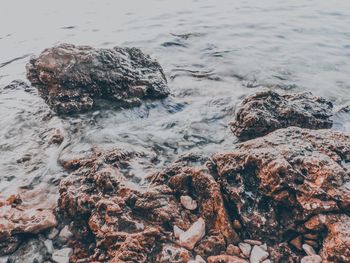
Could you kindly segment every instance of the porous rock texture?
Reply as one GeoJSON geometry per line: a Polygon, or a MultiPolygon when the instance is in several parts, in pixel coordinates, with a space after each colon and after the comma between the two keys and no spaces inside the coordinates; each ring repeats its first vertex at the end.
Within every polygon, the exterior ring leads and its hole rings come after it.
{"type": "Polygon", "coordinates": [[[58,113],[64,113],[79,112],[92,109],[98,103],[100,99],[112,101],[119,107],[128,107],[140,105],[143,99],[157,99],[166,97],[169,93],[165,76],[161,67],[158,62],[152,59],[137,48],[127,48],[115,47],[111,49],[99,49],[86,46],[77,46],[70,44],[60,44],[54,47],[46,49],[37,57],[32,58],[27,65],[27,77],[38,89],[41,95],[46,101],[52,109],[58,113]]]}
{"type": "Polygon", "coordinates": [[[74,250],[71,260],[85,259],[105,262],[187,262],[199,255],[209,262],[248,262],[247,256],[225,254],[229,245],[244,242],[254,244],[255,250],[262,253],[250,252],[250,259],[261,258],[275,262],[298,262],[307,255],[301,248],[302,243],[312,246],[325,262],[350,262],[349,235],[350,178],[347,168],[350,161],[350,136],[342,133],[330,130],[311,130],[293,127],[275,131],[266,136],[235,145],[232,151],[216,154],[210,159],[190,154],[184,156],[163,170],[151,174],[144,185],[136,185],[127,180],[123,174],[130,161],[143,157],[137,154],[115,150],[107,152],[98,152],[84,159],[67,161],[62,165],[72,173],[60,183],[60,192],[59,209],[66,219],[73,222],[74,250]],[[186,231],[202,218],[205,223],[205,232],[203,238],[195,241],[194,245],[182,245],[178,238],[181,230],[186,231]],[[186,209],[181,202],[181,196],[190,196],[199,206],[193,210],[186,209]]]}
{"type": "Polygon", "coordinates": [[[59,208],[66,218],[74,222],[74,226],[72,230],[76,239],[76,246],[72,259],[80,259],[85,257],[91,260],[118,262],[187,262],[196,254],[205,258],[225,250],[229,243],[238,242],[239,238],[232,227],[222,199],[219,185],[206,169],[202,170],[190,165],[191,161],[185,158],[177,162],[160,172],[155,173],[148,178],[149,183],[145,187],[134,185],[125,179],[121,171],[121,167],[127,167],[129,159],[138,158],[132,153],[127,153],[117,150],[96,154],[86,159],[67,162],[64,167],[72,170],[71,175],[61,182],[59,208]],[[194,245],[194,249],[190,251],[179,245],[179,241],[173,234],[174,225],[185,231],[189,229],[194,222],[202,219],[206,222],[205,236],[194,245]],[[184,195],[188,195],[198,202],[197,210],[184,209],[179,198],[184,195]]]}
{"type": "Polygon", "coordinates": [[[331,102],[321,97],[315,97],[308,93],[283,94],[283,95],[271,90],[265,90],[246,97],[236,111],[234,119],[230,123],[231,129],[236,136],[243,140],[255,138],[265,135],[275,130],[292,126],[313,129],[320,129],[329,128],[333,125],[331,119],[333,106],[331,102]]]}
{"type": "Polygon", "coordinates": [[[213,167],[217,174],[219,182],[222,188],[224,199],[230,211],[234,211],[231,216],[241,222],[242,228],[238,234],[243,238],[259,239],[271,246],[276,246],[271,256],[274,261],[283,260],[288,261],[296,259],[296,250],[282,244],[291,240],[300,235],[305,239],[312,234],[316,234],[315,241],[308,240],[317,250],[320,246],[324,262],[350,262],[349,250],[345,248],[349,241],[349,227],[347,214],[350,207],[350,175],[348,170],[350,159],[350,136],[342,133],[330,130],[310,130],[293,127],[275,131],[266,136],[252,140],[236,145],[236,150],[226,153],[220,153],[213,156],[213,167]],[[314,216],[320,216],[327,213],[324,220],[320,220],[318,228],[306,228],[302,224],[314,216]]]}

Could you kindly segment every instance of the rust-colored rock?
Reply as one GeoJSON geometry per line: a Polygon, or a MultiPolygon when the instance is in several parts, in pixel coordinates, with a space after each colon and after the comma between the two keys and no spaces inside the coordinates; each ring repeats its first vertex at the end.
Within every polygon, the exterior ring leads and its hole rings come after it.
{"type": "Polygon", "coordinates": [[[77,46],[70,44],[61,44],[52,48],[45,49],[38,57],[31,59],[27,66],[27,77],[33,85],[37,86],[41,95],[46,101],[52,109],[59,113],[79,112],[92,109],[102,99],[111,101],[119,107],[127,107],[140,105],[141,101],[147,99],[157,99],[166,97],[169,93],[165,76],[158,62],[152,59],[137,48],[123,48],[117,47],[110,49],[97,49],[87,46],[77,46]]]}
{"type": "Polygon", "coordinates": [[[333,125],[330,118],[332,115],[332,103],[323,98],[315,97],[308,93],[288,94],[282,95],[271,90],[266,90],[257,93],[246,98],[236,112],[234,119],[230,124],[233,132],[236,136],[242,139],[249,139],[259,137],[267,134],[277,129],[293,126],[312,129],[320,129],[329,128],[333,125]]]}
{"type": "Polygon", "coordinates": [[[285,129],[280,129],[264,137],[249,141],[236,145],[237,150],[227,153],[217,154],[212,158],[218,174],[226,202],[243,225],[242,236],[246,238],[260,239],[271,244],[282,242],[290,235],[296,234],[299,222],[303,222],[313,215],[325,212],[338,212],[348,210],[350,203],[350,178],[346,163],[350,161],[350,136],[330,130],[311,130],[292,127],[285,129]]]}
{"type": "Polygon", "coordinates": [[[18,195],[12,195],[4,201],[0,202],[0,256],[9,254],[15,251],[21,242],[21,238],[20,235],[27,234],[37,234],[45,230],[56,226],[57,222],[55,216],[51,208],[44,209],[27,204],[22,202],[21,196],[17,194],[18,195]]]}
{"type": "Polygon", "coordinates": [[[327,214],[325,215],[321,214],[313,217],[305,223],[306,229],[325,233],[326,236],[323,241],[322,247],[320,251],[320,255],[325,263],[336,262],[350,262],[350,216],[343,214],[336,214],[338,215],[327,214]]]}
{"type": "MultiPolygon", "coordinates": [[[[197,167],[191,166],[191,162],[185,159],[175,163],[164,170],[150,176],[145,186],[134,185],[125,179],[122,172],[128,165],[129,160],[139,158],[134,153],[125,153],[117,150],[103,153],[97,153],[88,158],[64,163],[64,166],[72,171],[71,175],[61,182],[59,206],[66,219],[73,220],[76,242],[92,243],[95,248],[90,254],[90,260],[99,260],[103,254],[103,260],[111,260],[111,262],[128,262],[134,260],[138,262],[159,262],[166,261],[166,251],[171,251],[172,255],[168,255],[168,258],[179,257],[185,259],[192,254],[186,247],[180,248],[179,237],[175,237],[173,233],[174,225],[185,231],[201,218],[205,221],[206,234],[194,247],[195,254],[206,257],[226,250],[228,244],[239,241],[239,238],[231,225],[230,220],[223,203],[219,185],[203,166],[197,167]],[[197,209],[191,211],[182,206],[180,198],[184,195],[191,195],[198,203],[197,209]],[[178,246],[174,247],[177,242],[178,246]]],[[[78,260],[80,255],[74,255],[78,260]]]]}

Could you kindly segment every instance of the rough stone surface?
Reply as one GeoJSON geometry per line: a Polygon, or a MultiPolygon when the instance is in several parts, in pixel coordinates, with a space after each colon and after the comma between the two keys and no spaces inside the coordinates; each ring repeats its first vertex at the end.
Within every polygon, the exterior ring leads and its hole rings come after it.
{"type": "MultiPolygon", "coordinates": [[[[166,260],[166,251],[178,241],[173,232],[174,225],[186,231],[196,222],[203,220],[205,222],[206,234],[195,246],[193,251],[204,258],[226,250],[227,244],[240,241],[238,235],[232,228],[229,217],[224,206],[219,185],[203,166],[199,168],[191,164],[199,161],[194,157],[187,157],[176,162],[164,170],[153,174],[147,179],[148,183],[144,186],[135,185],[125,178],[123,174],[127,169],[129,161],[139,158],[136,154],[116,150],[103,153],[97,153],[87,159],[67,161],[62,165],[72,172],[60,185],[60,192],[59,207],[66,219],[73,221],[72,231],[76,239],[75,246],[80,247],[87,243],[85,252],[76,253],[71,257],[76,260],[89,257],[90,262],[94,260],[116,262],[152,262],[156,259],[161,260],[166,260]],[[192,211],[184,208],[179,198],[190,193],[195,196],[198,203],[198,208],[192,211]],[[89,245],[93,245],[94,249],[88,249],[89,245]]],[[[182,255],[181,258],[187,258],[188,253],[182,248],[171,249],[173,255],[182,255]]]]}
{"type": "Polygon", "coordinates": [[[282,95],[271,90],[265,90],[257,93],[246,98],[236,112],[234,119],[230,124],[233,132],[236,136],[244,140],[259,137],[265,135],[277,129],[293,126],[312,129],[318,129],[329,128],[333,125],[330,118],[332,115],[332,103],[323,98],[315,97],[308,93],[290,94],[282,95]]]}
{"type": "Polygon", "coordinates": [[[41,95],[46,101],[52,109],[59,113],[79,112],[92,109],[97,103],[99,99],[103,99],[112,101],[119,107],[127,107],[140,105],[141,101],[147,99],[157,99],[166,97],[169,93],[165,76],[162,69],[159,64],[136,48],[123,48],[117,47],[110,49],[97,49],[87,46],[76,46],[69,44],[61,44],[52,48],[45,49],[38,57],[31,59],[27,66],[27,77],[33,85],[37,86],[41,95]]]}
{"type": "Polygon", "coordinates": [[[243,227],[241,232],[242,238],[251,238],[261,240],[270,244],[277,244],[294,238],[298,233],[298,226],[313,215],[322,213],[339,212],[348,210],[350,203],[350,178],[347,166],[350,159],[350,136],[330,130],[310,130],[293,127],[278,130],[266,136],[236,145],[236,150],[229,152],[214,155],[212,167],[216,170],[218,180],[221,184],[224,196],[233,217],[241,222],[243,227]]]}
{"type": "Polygon", "coordinates": [[[325,215],[321,214],[313,217],[305,223],[305,227],[307,230],[318,231],[322,233],[326,233],[326,237],[324,238],[320,254],[323,259],[323,262],[350,262],[350,216],[343,214],[331,215],[325,215]]]}
{"type": "Polygon", "coordinates": [[[56,226],[57,222],[52,210],[46,209],[39,209],[30,205],[26,205],[21,198],[20,195],[12,195],[4,201],[0,201],[0,256],[12,253],[16,250],[22,239],[22,234],[36,234],[42,231],[56,226]]]}

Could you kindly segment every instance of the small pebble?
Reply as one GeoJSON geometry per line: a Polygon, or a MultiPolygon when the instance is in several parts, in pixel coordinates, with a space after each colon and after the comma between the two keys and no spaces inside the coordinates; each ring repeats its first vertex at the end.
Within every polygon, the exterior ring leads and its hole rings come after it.
{"type": "Polygon", "coordinates": [[[46,247],[49,254],[52,254],[54,249],[52,240],[48,239],[44,241],[44,243],[46,247]]]}
{"type": "Polygon", "coordinates": [[[250,244],[244,243],[239,243],[238,245],[240,249],[242,252],[242,253],[245,258],[249,258],[251,250],[251,248],[252,248],[250,244]]]}
{"type": "Polygon", "coordinates": [[[190,210],[195,210],[197,207],[197,202],[194,200],[189,196],[181,196],[180,199],[181,204],[187,209],[190,210]]]}
{"type": "Polygon", "coordinates": [[[52,260],[57,263],[69,263],[69,258],[72,253],[73,250],[70,248],[64,248],[59,250],[58,250],[53,253],[52,256],[52,260]]]}
{"type": "Polygon", "coordinates": [[[69,229],[70,228],[66,225],[60,232],[59,234],[59,238],[64,242],[67,242],[73,235],[69,229]]]}
{"type": "Polygon", "coordinates": [[[303,263],[322,263],[322,258],[318,255],[314,255],[310,256],[306,256],[302,258],[300,262],[303,263]]]}
{"type": "Polygon", "coordinates": [[[316,253],[313,247],[312,247],[308,244],[303,244],[302,247],[305,252],[308,256],[316,255],[316,253]]]}
{"type": "Polygon", "coordinates": [[[47,238],[49,239],[53,239],[57,236],[59,232],[57,228],[52,228],[48,234],[47,233],[47,238]]]}
{"type": "Polygon", "coordinates": [[[195,222],[194,222],[190,228],[186,231],[180,234],[179,239],[179,245],[188,249],[191,250],[193,249],[197,242],[203,238],[205,234],[205,221],[201,218],[200,218],[195,222]]]}
{"type": "Polygon", "coordinates": [[[269,253],[262,249],[260,246],[256,245],[255,245],[252,250],[250,256],[250,263],[259,263],[263,261],[269,257],[269,253]]]}

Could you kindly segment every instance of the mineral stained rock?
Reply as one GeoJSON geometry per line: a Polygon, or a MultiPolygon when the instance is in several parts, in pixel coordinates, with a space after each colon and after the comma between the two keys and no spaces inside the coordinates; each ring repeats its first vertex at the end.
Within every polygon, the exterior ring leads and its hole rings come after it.
{"type": "Polygon", "coordinates": [[[161,67],[158,62],[152,59],[137,48],[123,48],[117,47],[110,49],[97,49],[87,46],[77,46],[70,44],[61,44],[52,48],[45,49],[38,57],[31,59],[27,66],[27,77],[38,89],[41,95],[46,101],[52,109],[58,113],[64,113],[79,112],[92,109],[100,100],[108,100],[114,102],[117,107],[128,107],[140,105],[143,99],[157,99],[166,97],[169,93],[165,76],[161,67]]]}
{"type": "MultiPolygon", "coordinates": [[[[347,165],[350,161],[350,136],[342,133],[330,130],[310,130],[293,127],[275,131],[264,137],[252,140],[236,145],[237,149],[228,153],[214,154],[212,167],[216,170],[218,181],[222,187],[224,199],[230,211],[234,211],[233,216],[242,223],[242,229],[239,234],[243,238],[259,239],[272,245],[291,240],[305,232],[300,229],[300,225],[314,215],[336,213],[346,213],[350,206],[350,176],[347,165]]],[[[322,254],[326,258],[334,258],[337,250],[346,260],[350,261],[349,252],[342,246],[350,240],[347,235],[350,229],[344,218],[342,225],[339,219],[335,224],[330,221],[327,225],[329,234],[323,242],[322,254]],[[339,231],[331,231],[335,228],[339,231]]],[[[310,227],[307,231],[312,233],[314,229],[310,227]]],[[[344,262],[337,258],[334,262],[344,262]]]]}
{"type": "MultiPolygon", "coordinates": [[[[59,208],[68,220],[72,220],[74,224],[72,231],[78,244],[94,245],[94,250],[86,249],[90,252],[88,260],[95,260],[117,262],[187,262],[195,255],[199,255],[205,258],[226,250],[227,244],[239,242],[239,238],[233,228],[223,203],[219,185],[204,167],[199,168],[190,166],[190,162],[181,161],[175,163],[163,171],[155,173],[148,178],[149,183],[145,186],[134,185],[123,176],[121,168],[127,166],[128,160],[136,157],[132,154],[121,152],[117,150],[105,153],[100,153],[85,159],[71,162],[64,164],[72,171],[70,176],[61,182],[60,191],[59,208]],[[185,231],[193,232],[192,226],[198,224],[201,232],[205,222],[205,235],[202,239],[196,238],[193,251],[191,246],[181,246],[179,239],[183,233],[175,237],[172,230],[176,226],[185,231]],[[196,210],[189,210],[183,207],[179,198],[184,195],[189,195],[199,203],[196,210]],[[166,261],[170,258],[177,258],[177,261],[166,261]]],[[[74,254],[75,259],[83,258],[78,254],[74,254]]]]}
{"type": "Polygon", "coordinates": [[[278,129],[293,126],[312,129],[319,129],[330,128],[332,124],[331,116],[333,107],[332,103],[321,97],[314,97],[308,93],[287,94],[283,95],[270,90],[266,90],[257,93],[246,98],[236,112],[234,119],[230,124],[231,129],[236,136],[243,140],[259,137],[278,129]]]}

